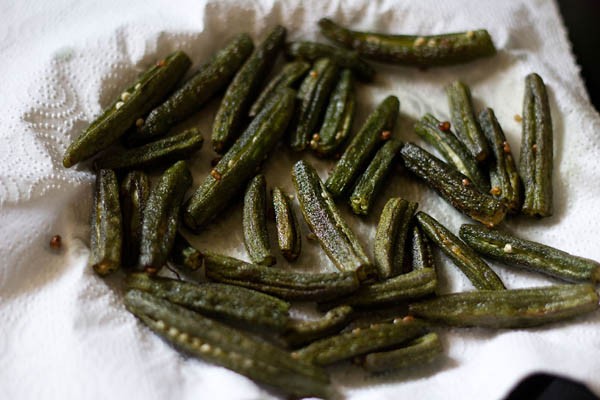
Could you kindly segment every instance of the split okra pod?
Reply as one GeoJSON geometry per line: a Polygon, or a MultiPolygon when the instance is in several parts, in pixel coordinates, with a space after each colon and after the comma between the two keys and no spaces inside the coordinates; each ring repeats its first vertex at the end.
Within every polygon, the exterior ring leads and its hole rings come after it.
{"type": "Polygon", "coordinates": [[[293,261],[297,259],[301,251],[301,244],[302,240],[300,227],[295,213],[292,207],[290,199],[281,188],[275,187],[272,192],[272,198],[275,217],[278,242],[279,247],[284,257],[289,261],[293,261]]]}
{"type": "Polygon", "coordinates": [[[252,262],[260,265],[269,266],[275,264],[276,260],[271,251],[269,241],[269,237],[267,227],[267,219],[266,180],[263,174],[259,174],[254,177],[248,185],[244,198],[242,225],[243,229],[244,243],[247,251],[252,262]]]}

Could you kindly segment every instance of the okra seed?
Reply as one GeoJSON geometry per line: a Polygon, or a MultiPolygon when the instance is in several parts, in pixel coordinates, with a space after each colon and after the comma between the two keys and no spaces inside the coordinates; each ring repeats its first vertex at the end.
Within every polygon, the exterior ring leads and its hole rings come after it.
{"type": "Polygon", "coordinates": [[[434,39],[430,39],[427,43],[428,46],[431,47],[435,47],[437,45],[437,41],[434,39]]]}
{"type": "Polygon", "coordinates": [[[417,37],[414,42],[414,46],[420,46],[424,45],[426,41],[425,38],[421,37],[417,37]]]}
{"type": "Polygon", "coordinates": [[[179,340],[179,341],[183,342],[187,342],[189,338],[189,335],[186,333],[184,332],[180,334],[178,338],[179,340]]]}
{"type": "Polygon", "coordinates": [[[515,114],[514,117],[515,121],[520,123],[521,121],[522,123],[522,116],[518,114],[515,114]]]}
{"type": "Polygon", "coordinates": [[[314,70],[313,69],[310,73],[310,75],[312,78],[316,78],[318,76],[318,72],[314,70]]]}
{"type": "Polygon", "coordinates": [[[143,118],[138,118],[136,121],[136,127],[138,127],[138,128],[143,126],[144,122],[145,122],[143,118]]]}
{"type": "Polygon", "coordinates": [[[513,252],[512,245],[508,243],[504,245],[503,251],[506,253],[511,253],[513,252]]]}
{"type": "Polygon", "coordinates": [[[316,142],[318,142],[320,139],[320,135],[317,133],[316,133],[312,135],[312,139],[316,142]]]}
{"type": "Polygon", "coordinates": [[[497,196],[501,195],[502,191],[499,187],[495,186],[490,189],[490,194],[497,196]]]}
{"type": "Polygon", "coordinates": [[[141,87],[141,83],[137,83],[134,87],[134,90],[139,90],[141,87]]]}
{"type": "Polygon", "coordinates": [[[216,169],[212,169],[210,173],[210,174],[214,179],[218,181],[221,180],[221,175],[216,169]]]}
{"type": "Polygon", "coordinates": [[[509,143],[506,141],[504,141],[503,144],[503,149],[504,153],[508,153],[507,154],[511,152],[511,149],[509,143]]]}
{"type": "Polygon", "coordinates": [[[117,109],[117,110],[121,108],[124,104],[124,102],[120,101],[115,104],[115,109],[117,109]]]}
{"type": "Polygon", "coordinates": [[[128,99],[131,95],[129,92],[123,92],[120,97],[122,101],[127,101],[128,99]]]}
{"type": "Polygon", "coordinates": [[[209,344],[205,343],[199,347],[200,352],[205,353],[207,353],[211,351],[211,346],[209,344]]]}
{"type": "Polygon", "coordinates": [[[176,337],[179,333],[178,329],[174,327],[170,327],[168,330],[167,334],[171,337],[176,337]]]}
{"type": "Polygon", "coordinates": [[[535,155],[537,152],[537,144],[533,144],[532,146],[532,150],[535,155]]]}
{"type": "Polygon", "coordinates": [[[156,328],[159,330],[164,330],[166,327],[165,323],[163,322],[165,321],[159,320],[156,323],[156,328]]]}
{"type": "Polygon", "coordinates": [[[391,136],[391,131],[385,130],[387,131],[383,131],[381,135],[381,139],[384,140],[388,140],[391,136]]]}
{"type": "Polygon", "coordinates": [[[470,183],[469,179],[465,178],[462,181],[463,186],[469,186],[470,184],[470,183]]]}
{"type": "Polygon", "coordinates": [[[475,34],[474,33],[473,31],[467,31],[466,34],[467,37],[471,39],[472,38],[473,38],[475,34]]]}
{"type": "Polygon", "coordinates": [[[234,164],[234,161],[233,160],[229,160],[227,164],[227,165],[230,169],[234,164]]]}

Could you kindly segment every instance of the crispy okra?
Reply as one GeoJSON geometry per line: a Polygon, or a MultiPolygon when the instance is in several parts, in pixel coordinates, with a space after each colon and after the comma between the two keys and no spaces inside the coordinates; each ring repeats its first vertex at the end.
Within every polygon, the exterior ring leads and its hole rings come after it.
{"type": "Polygon", "coordinates": [[[270,266],[275,264],[276,260],[271,251],[267,226],[267,217],[266,180],[263,174],[257,174],[249,183],[246,190],[244,199],[242,224],[243,228],[244,243],[250,258],[253,263],[266,266],[270,266]]]}
{"type": "Polygon", "coordinates": [[[431,246],[426,236],[416,224],[412,229],[412,240],[410,245],[411,263],[411,267],[413,271],[428,268],[435,269],[435,261],[433,257],[431,246]]]}
{"type": "Polygon", "coordinates": [[[142,226],[143,213],[147,203],[150,191],[150,183],[147,175],[140,171],[130,171],[124,178],[120,186],[120,205],[122,213],[123,239],[122,262],[124,267],[132,267],[137,265],[139,255],[142,226]]]}
{"type": "Polygon", "coordinates": [[[309,343],[321,338],[332,335],[338,332],[346,326],[352,317],[353,311],[352,307],[345,305],[341,305],[330,310],[322,317],[315,320],[308,321],[300,320],[291,320],[286,330],[283,335],[283,339],[292,347],[298,347],[309,343]]]}
{"type": "Polygon", "coordinates": [[[300,227],[295,213],[292,207],[290,199],[281,188],[275,187],[272,192],[272,198],[275,217],[278,242],[279,247],[284,257],[289,261],[293,261],[297,259],[300,254],[302,237],[300,227]]]}

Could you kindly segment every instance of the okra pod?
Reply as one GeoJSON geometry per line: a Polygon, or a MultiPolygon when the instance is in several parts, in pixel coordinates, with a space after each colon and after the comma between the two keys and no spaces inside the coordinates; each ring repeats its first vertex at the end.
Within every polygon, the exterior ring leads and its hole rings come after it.
{"type": "Polygon", "coordinates": [[[412,230],[412,239],[410,247],[411,261],[411,266],[413,271],[428,268],[435,269],[435,263],[432,252],[431,246],[426,236],[416,224],[412,230]]]}
{"type": "Polygon", "coordinates": [[[110,146],[142,117],[160,103],[174,88],[191,64],[189,57],[183,51],[176,51],[150,68],[139,77],[134,84],[125,90],[116,101],[111,104],[69,147],[66,151],[63,160],[63,167],[68,168],[91,157],[110,146]]]}
{"type": "Polygon", "coordinates": [[[359,282],[355,273],[351,271],[331,273],[311,273],[311,274],[288,271],[246,263],[237,259],[208,252],[204,252],[204,263],[206,277],[213,281],[241,286],[273,295],[285,300],[312,301],[324,301],[336,298],[355,291],[359,287],[359,282]]]}
{"type": "Polygon", "coordinates": [[[422,138],[438,150],[449,163],[453,165],[464,175],[468,178],[481,190],[486,192],[491,188],[488,181],[479,168],[476,160],[462,143],[456,137],[450,129],[444,130],[440,129],[440,121],[430,114],[426,114],[415,125],[415,132],[422,138]]]}
{"type": "Polygon", "coordinates": [[[544,217],[552,215],[553,192],[552,183],[553,161],[553,130],[549,103],[544,82],[539,75],[533,73],[526,76],[523,109],[522,135],[520,159],[520,173],[524,186],[524,200],[521,213],[531,216],[544,217]]]}
{"type": "Polygon", "coordinates": [[[262,82],[276,61],[277,55],[284,44],[286,31],[282,26],[275,26],[270,32],[265,40],[257,47],[237,73],[227,90],[223,98],[214,120],[212,134],[212,147],[218,153],[224,153],[237,138],[242,124],[262,82]]]}
{"type": "Polygon", "coordinates": [[[360,130],[353,138],[326,181],[326,187],[335,199],[340,197],[349,191],[360,173],[371,159],[382,141],[390,138],[399,112],[399,100],[394,96],[388,96],[370,115],[360,130]]]}
{"type": "Polygon", "coordinates": [[[423,364],[428,364],[434,361],[441,355],[443,350],[441,343],[437,334],[432,332],[413,340],[400,348],[393,350],[368,354],[359,360],[359,364],[367,371],[372,373],[376,373],[405,368],[412,367],[423,364]]]}
{"type": "Polygon", "coordinates": [[[339,79],[330,97],[318,138],[311,147],[319,156],[327,156],[331,155],[338,150],[349,137],[354,116],[356,103],[356,95],[354,89],[353,75],[350,69],[342,69],[339,79]]]}
{"type": "Polygon", "coordinates": [[[467,85],[460,81],[456,81],[446,87],[452,123],[458,138],[465,146],[468,151],[478,162],[482,162],[486,160],[489,154],[489,150],[486,139],[478,123],[473,104],[470,89],[467,85]]]}
{"type": "Polygon", "coordinates": [[[93,208],[91,218],[91,224],[90,255],[88,263],[99,275],[104,276],[118,269],[121,264],[123,234],[122,227],[122,218],[119,197],[119,185],[114,171],[110,170],[100,170],[97,174],[93,208]]]}
{"type": "Polygon", "coordinates": [[[150,183],[147,175],[140,171],[131,171],[126,175],[121,184],[120,189],[120,205],[122,213],[123,239],[122,262],[123,266],[130,267],[136,266],[138,261],[139,256],[143,213],[147,203],[150,191],[150,183]]]}
{"type": "Polygon", "coordinates": [[[273,78],[260,94],[250,109],[249,113],[249,117],[253,117],[258,114],[272,96],[280,89],[286,87],[291,87],[297,83],[309,70],[311,66],[308,62],[298,60],[286,64],[278,75],[273,78]]]}
{"type": "Polygon", "coordinates": [[[331,59],[341,67],[350,69],[361,79],[365,81],[372,81],[375,74],[374,70],[367,62],[362,59],[357,52],[320,43],[304,41],[288,43],[286,47],[286,54],[291,57],[303,59],[310,61],[314,61],[320,58],[326,57],[331,59]]]}
{"type": "Polygon", "coordinates": [[[327,18],[323,18],[319,22],[322,34],[332,41],[355,50],[365,57],[379,61],[411,66],[424,67],[431,67],[452,65],[466,63],[480,58],[494,55],[496,51],[490,36],[486,30],[478,30],[437,35],[396,35],[371,32],[365,32],[353,31],[339,25],[327,18]]]}
{"type": "Polygon", "coordinates": [[[419,204],[399,198],[391,198],[385,205],[380,217],[375,235],[374,254],[375,265],[378,271],[378,275],[380,279],[386,279],[402,273],[406,245],[406,241],[410,223],[419,204]]]}
{"type": "Polygon", "coordinates": [[[196,112],[218,93],[224,89],[252,52],[254,48],[251,38],[247,34],[243,33],[237,35],[229,41],[227,45],[216,53],[208,62],[203,65],[177,90],[163,103],[152,110],[145,120],[141,118],[137,131],[132,133],[129,138],[130,143],[137,144],[147,142],[158,136],[166,134],[171,127],[184,120],[196,112]]]}
{"type": "Polygon", "coordinates": [[[296,115],[290,141],[291,148],[296,151],[304,150],[309,141],[312,148],[316,144],[316,140],[319,136],[315,131],[324,111],[325,104],[336,82],[338,71],[338,67],[329,59],[324,58],[316,60],[308,74],[304,79],[298,91],[299,103],[299,109],[296,115]]]}
{"type": "Polygon", "coordinates": [[[487,194],[483,193],[474,186],[469,179],[457,170],[416,145],[411,143],[406,143],[400,151],[405,166],[424,181],[454,207],[459,211],[475,220],[480,222],[490,227],[497,225],[502,222],[506,214],[506,208],[503,203],[487,194]]]}
{"type": "Polygon", "coordinates": [[[314,168],[304,161],[299,161],[293,166],[292,178],[304,218],[313,233],[331,260],[340,271],[355,271],[361,281],[375,277],[375,271],[357,237],[341,216],[335,204],[314,168]]]}
{"type": "Polygon", "coordinates": [[[264,175],[260,174],[254,177],[250,182],[247,187],[244,199],[243,212],[243,227],[244,243],[250,258],[253,263],[266,266],[270,266],[275,264],[276,260],[272,253],[270,248],[266,214],[267,210],[266,191],[266,181],[264,175]]]}
{"type": "Polygon", "coordinates": [[[273,207],[275,216],[278,241],[279,247],[284,257],[289,261],[293,261],[297,259],[300,254],[301,248],[301,230],[295,213],[292,207],[290,199],[281,188],[275,187],[272,192],[273,207]]]}
{"type": "Polygon", "coordinates": [[[492,258],[508,265],[517,265],[561,279],[574,282],[579,281],[590,281],[594,283],[600,281],[600,263],[592,260],[572,255],[563,251],[535,242],[519,238],[509,234],[472,225],[465,224],[460,227],[460,237],[476,251],[484,256],[492,258]]]}
{"type": "Polygon", "coordinates": [[[483,132],[487,138],[491,150],[490,165],[491,195],[505,203],[509,212],[515,214],[520,210],[522,198],[522,184],[517,169],[515,161],[512,155],[511,148],[491,108],[485,108],[479,115],[479,122],[483,132]]]}
{"type": "Polygon", "coordinates": [[[352,307],[346,305],[342,305],[328,311],[324,316],[316,320],[306,321],[292,320],[289,325],[283,336],[284,340],[292,347],[298,347],[309,343],[321,338],[332,335],[338,332],[348,324],[352,315],[353,311],[352,307]]]}
{"type": "Polygon", "coordinates": [[[274,97],[270,101],[248,127],[242,135],[222,158],[205,179],[185,206],[184,222],[191,229],[197,231],[212,219],[235,198],[250,178],[255,175],[257,169],[282,136],[289,122],[294,111],[295,92],[291,89],[285,87],[274,97]]]}
{"type": "Polygon", "coordinates": [[[432,242],[438,246],[467,277],[476,288],[480,290],[504,290],[505,286],[495,272],[468,246],[435,219],[427,214],[419,211],[415,216],[420,227],[432,242]]]}
{"type": "Polygon", "coordinates": [[[144,168],[171,163],[188,158],[202,147],[203,139],[198,129],[192,128],[181,133],[164,138],[138,147],[109,153],[97,160],[95,164],[97,168],[110,168],[114,169],[137,168],[144,168]]]}
{"type": "Polygon", "coordinates": [[[409,309],[411,314],[417,316],[446,325],[464,327],[473,326],[493,328],[525,328],[564,320],[596,310],[599,304],[599,297],[594,288],[591,284],[567,284],[554,286],[498,291],[485,291],[467,292],[444,295],[417,303],[411,304],[409,309]]]}
{"type": "Polygon", "coordinates": [[[185,161],[178,161],[165,171],[151,191],[143,216],[139,265],[151,272],[157,271],[165,264],[173,246],[179,223],[179,216],[182,202],[185,194],[192,182],[192,177],[185,161]]]}
{"type": "Polygon", "coordinates": [[[208,283],[198,284],[172,279],[160,277],[151,277],[144,273],[138,273],[127,276],[127,288],[144,291],[209,317],[222,318],[228,322],[241,323],[252,327],[257,326],[278,332],[282,332],[290,322],[289,313],[290,304],[284,301],[260,292],[237,286],[217,283],[208,283]]]}
{"type": "Polygon", "coordinates": [[[350,197],[349,203],[354,213],[358,215],[367,215],[370,211],[373,205],[376,196],[380,191],[389,172],[392,167],[398,153],[403,144],[399,139],[389,139],[378,151],[358,180],[350,197]]]}
{"type": "Polygon", "coordinates": [[[408,341],[425,333],[427,325],[422,321],[412,318],[402,318],[390,323],[377,323],[364,328],[360,328],[316,341],[301,349],[292,353],[293,358],[324,366],[382,349],[388,348],[408,341]]]}
{"type": "Polygon", "coordinates": [[[173,345],[192,355],[224,367],[248,377],[260,383],[272,386],[285,393],[300,397],[316,396],[326,398],[333,396],[335,391],[329,386],[329,379],[325,371],[317,367],[292,358],[289,353],[263,340],[259,339],[165,300],[139,290],[129,290],[125,296],[125,306],[154,332],[173,345]]]}
{"type": "Polygon", "coordinates": [[[188,270],[194,271],[199,270],[203,263],[203,256],[201,252],[190,244],[185,237],[182,236],[178,231],[175,236],[173,247],[170,253],[169,258],[175,265],[184,267],[188,270]]]}

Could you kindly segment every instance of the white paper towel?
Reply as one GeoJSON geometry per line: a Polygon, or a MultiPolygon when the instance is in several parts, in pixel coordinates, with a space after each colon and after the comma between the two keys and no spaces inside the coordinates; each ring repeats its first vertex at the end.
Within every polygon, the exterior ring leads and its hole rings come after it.
{"type": "MultiPolygon", "coordinates": [[[[410,127],[425,111],[443,118],[448,116],[443,86],[458,78],[471,85],[477,107],[493,106],[515,152],[519,148],[520,128],[513,115],[521,113],[523,79],[528,72],[537,71],[547,82],[555,129],[555,216],[539,221],[510,221],[508,227],[521,235],[587,257],[600,259],[599,208],[600,118],[589,104],[555,4],[551,1],[341,1],[128,1],[83,2],[72,0],[13,2],[2,7],[0,37],[3,107],[0,124],[0,399],[180,399],[203,398],[252,399],[273,396],[240,375],[195,359],[187,359],[151,333],[123,308],[118,276],[103,281],[86,268],[93,175],[79,166],[65,171],[60,162],[66,146],[143,68],[177,48],[190,54],[196,67],[237,32],[247,31],[258,41],[276,22],[288,26],[290,38],[321,39],[315,22],[325,15],[352,27],[400,33],[438,33],[487,27],[499,51],[497,56],[468,65],[427,71],[377,65],[378,77],[371,86],[360,85],[356,128],[375,105],[389,93],[400,97],[402,117],[396,131],[405,140],[418,140],[410,127]],[[47,245],[53,234],[62,234],[65,248],[56,255],[47,245]]],[[[533,371],[557,372],[581,380],[600,394],[600,312],[568,323],[533,330],[493,331],[474,329],[441,331],[447,356],[436,365],[374,378],[351,366],[333,368],[333,381],[348,398],[480,399],[502,397],[521,378],[533,371]]],[[[413,179],[395,173],[370,218],[347,217],[369,249],[377,216],[388,196],[399,195],[415,201],[455,232],[466,219],[413,179]]],[[[239,207],[227,216],[197,237],[194,243],[244,258],[239,207]]],[[[278,151],[267,167],[268,183],[292,190],[289,168],[298,155],[278,151]]],[[[547,284],[546,278],[493,265],[510,288],[547,284]]],[[[470,285],[452,265],[442,259],[442,291],[471,290],[470,285]]],[[[305,241],[299,264],[315,269],[333,268],[318,246],[305,241]]],[[[207,146],[192,163],[196,184],[206,175],[212,155],[207,146]]],[[[199,124],[207,139],[217,102],[213,103],[187,124],[199,124]]],[[[321,166],[322,177],[327,175],[328,164],[308,158],[321,166]]]]}

